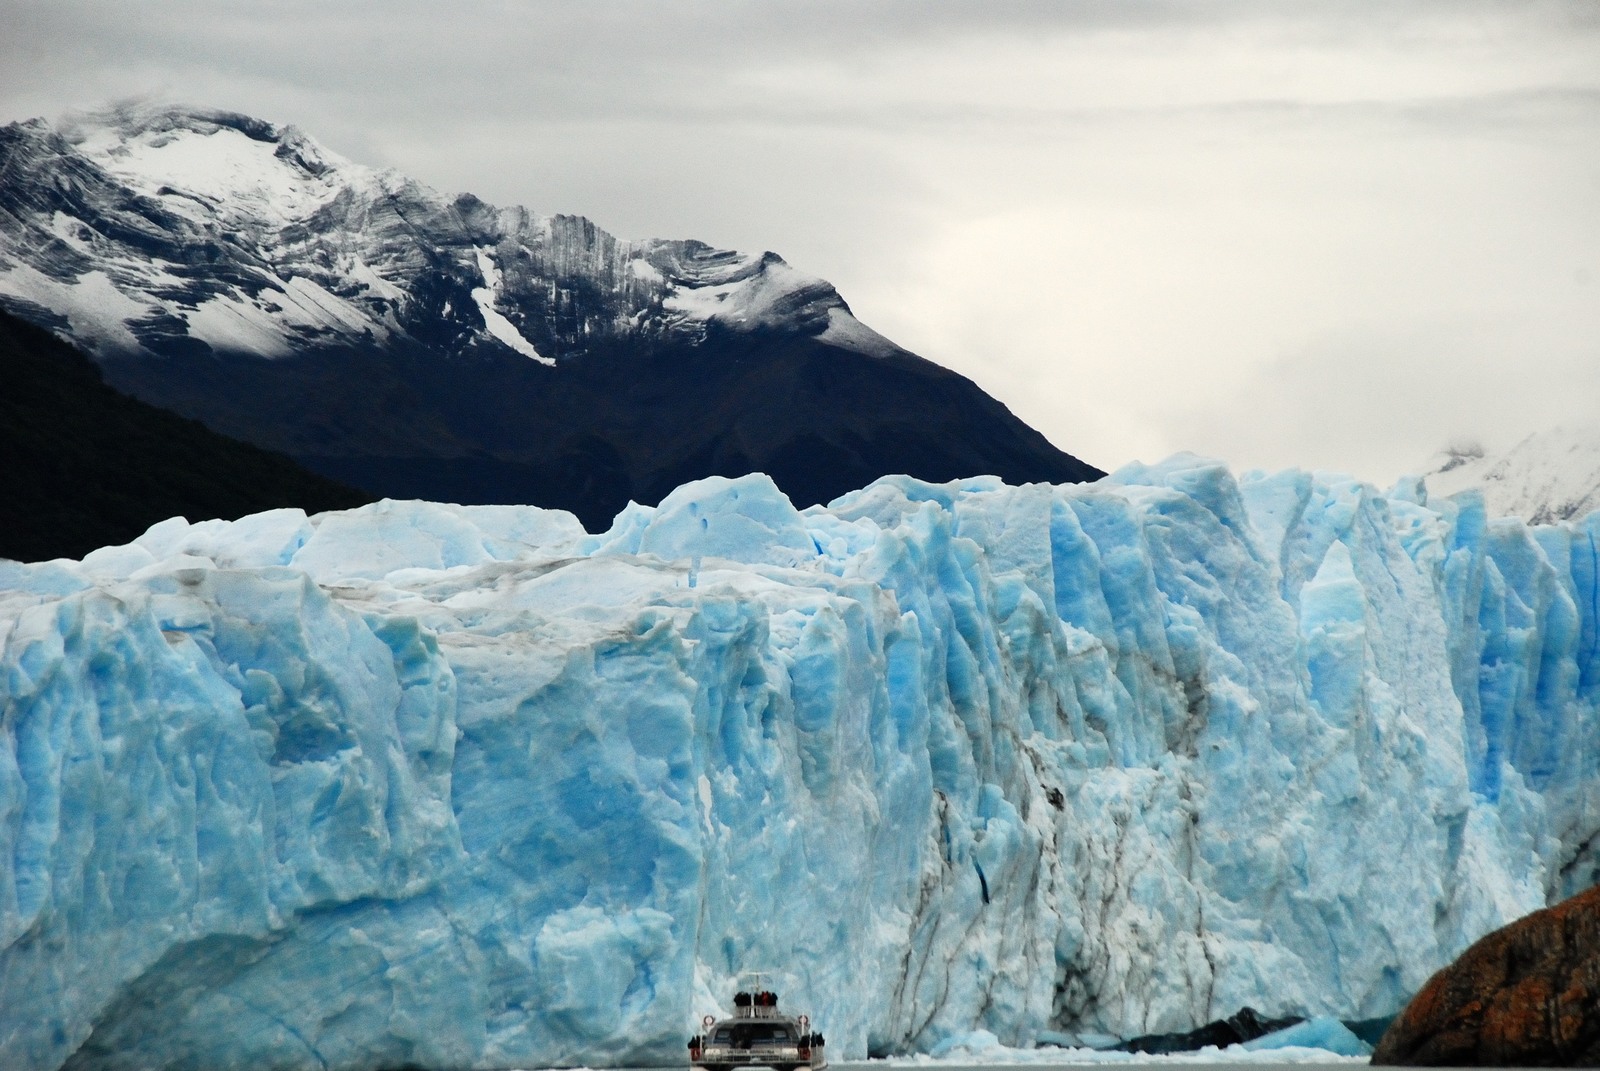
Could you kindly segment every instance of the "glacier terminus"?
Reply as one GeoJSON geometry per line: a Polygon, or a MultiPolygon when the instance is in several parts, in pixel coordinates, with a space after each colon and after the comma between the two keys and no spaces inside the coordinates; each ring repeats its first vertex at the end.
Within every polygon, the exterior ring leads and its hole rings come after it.
{"type": "Polygon", "coordinates": [[[800,511],[762,475],[694,482],[592,534],[555,510],[395,501],[310,517],[291,509],[193,525],[177,518],[82,560],[0,566],[0,1066],[25,1069],[639,1066],[680,1061],[700,1016],[720,1010],[740,969],[778,965],[784,999],[810,1011],[835,1060],[925,1050],[979,1030],[1016,1046],[1049,1034],[1181,1031],[1249,1005],[1268,1015],[1370,1017],[1394,1013],[1432,972],[1486,931],[1595,881],[1600,516],[1537,527],[1488,516],[1477,494],[1430,500],[1417,480],[1386,491],[1324,474],[1248,474],[1185,454],[1084,485],[884,480],[800,511]]]}

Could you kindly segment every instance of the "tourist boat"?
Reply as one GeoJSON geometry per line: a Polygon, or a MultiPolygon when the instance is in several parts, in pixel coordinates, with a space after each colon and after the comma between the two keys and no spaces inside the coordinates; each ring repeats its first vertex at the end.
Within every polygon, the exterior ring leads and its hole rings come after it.
{"type": "Polygon", "coordinates": [[[730,1071],[737,1068],[756,1066],[782,1071],[827,1068],[824,1039],[821,1033],[811,1031],[808,1016],[790,1016],[779,1011],[777,994],[762,984],[763,975],[751,972],[740,976],[740,987],[734,998],[735,1013],[727,1019],[706,1015],[702,1021],[703,1032],[688,1041],[690,1066],[708,1071],[730,1071]],[[754,978],[753,984],[745,985],[744,978],[754,978]]]}

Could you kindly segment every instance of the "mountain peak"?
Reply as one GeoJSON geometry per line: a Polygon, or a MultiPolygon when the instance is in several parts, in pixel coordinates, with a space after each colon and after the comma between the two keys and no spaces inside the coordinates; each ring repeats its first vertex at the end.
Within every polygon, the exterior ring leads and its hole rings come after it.
{"type": "Polygon", "coordinates": [[[179,204],[186,199],[200,204],[184,213],[193,216],[197,209],[242,222],[269,225],[309,216],[344,185],[358,179],[370,179],[371,172],[325,149],[294,126],[281,126],[235,112],[134,102],[68,115],[59,129],[66,144],[139,193],[179,204]]]}
{"type": "MultiPolygon", "coordinates": [[[[271,147],[273,157],[314,177],[336,167],[354,167],[348,160],[327,150],[295,125],[281,125],[233,111],[135,99],[115,103],[98,109],[68,112],[56,125],[66,141],[93,156],[105,151],[114,156],[126,156],[135,146],[162,147],[190,138],[234,134],[271,147]]],[[[45,120],[32,120],[46,126],[45,120]]]]}
{"type": "Polygon", "coordinates": [[[175,350],[284,356],[311,347],[408,344],[456,357],[501,349],[552,364],[576,359],[618,334],[703,336],[707,329],[801,331],[876,357],[903,351],[857,322],[831,285],[793,269],[775,253],[744,254],[691,240],[621,241],[581,216],[540,216],[522,207],[499,208],[467,192],[451,199],[396,172],[372,169],[339,156],[299,130],[231,111],[134,101],[70,115],[54,127],[40,120],[15,125],[11,147],[1,146],[22,219],[32,234],[0,236],[0,301],[19,311],[42,307],[64,313],[77,340],[100,355],[168,355],[175,350]],[[50,141],[50,151],[21,152],[15,143],[50,141]]]}
{"type": "Polygon", "coordinates": [[[224,127],[240,131],[258,140],[269,141],[278,138],[280,125],[235,111],[146,97],[131,97],[109,102],[101,107],[69,110],[54,125],[69,137],[97,130],[115,130],[128,139],[152,131],[194,130],[205,134],[224,127]]]}
{"type": "Polygon", "coordinates": [[[1438,497],[1475,489],[1481,493],[1491,516],[1515,516],[1537,525],[1579,517],[1600,507],[1600,424],[1566,424],[1532,433],[1507,450],[1489,453],[1478,443],[1455,443],[1434,457],[1425,479],[1430,496],[1438,497]]]}

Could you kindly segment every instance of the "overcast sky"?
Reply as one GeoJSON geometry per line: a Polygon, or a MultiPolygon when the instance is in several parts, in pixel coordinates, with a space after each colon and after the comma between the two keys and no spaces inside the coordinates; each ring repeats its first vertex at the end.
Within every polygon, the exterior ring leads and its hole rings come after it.
{"type": "Polygon", "coordinates": [[[0,0],[0,120],[27,118],[139,95],[232,109],[300,126],[336,152],[501,204],[586,215],[621,237],[690,237],[747,250],[769,249],[835,283],[861,319],[908,348],[971,377],[1063,448],[1105,468],[1190,448],[1240,466],[1332,468],[1386,482],[1455,438],[1501,448],[1542,427],[1600,416],[1600,2],[1442,2],[1110,3],[627,0],[550,3],[0,0]]]}

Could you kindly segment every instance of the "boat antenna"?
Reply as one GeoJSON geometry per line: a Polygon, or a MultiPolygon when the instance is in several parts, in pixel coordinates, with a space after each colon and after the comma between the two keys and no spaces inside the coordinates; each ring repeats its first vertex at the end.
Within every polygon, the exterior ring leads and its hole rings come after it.
{"type": "Polygon", "coordinates": [[[770,989],[766,983],[766,979],[778,973],[770,970],[745,970],[738,973],[735,980],[737,988],[744,989],[748,988],[752,991],[770,989]],[[745,984],[744,979],[751,979],[753,984],[747,988],[745,984]]]}

